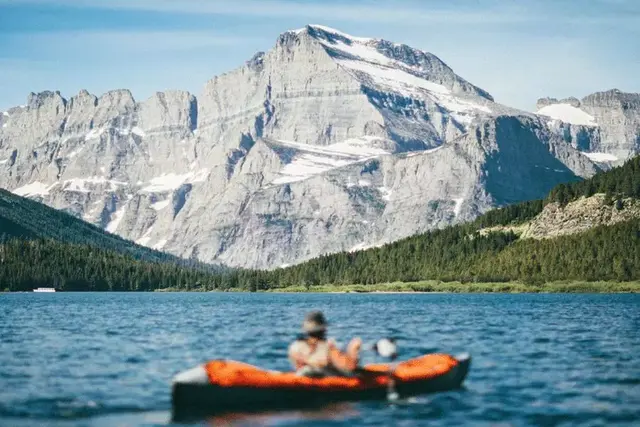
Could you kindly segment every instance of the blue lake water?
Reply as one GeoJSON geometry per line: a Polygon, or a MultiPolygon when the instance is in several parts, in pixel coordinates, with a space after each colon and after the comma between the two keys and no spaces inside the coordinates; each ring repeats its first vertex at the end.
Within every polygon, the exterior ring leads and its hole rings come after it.
{"type": "MultiPolygon", "coordinates": [[[[402,359],[432,352],[470,352],[474,359],[464,389],[419,397],[397,403],[375,402],[340,405],[318,410],[246,415],[236,414],[202,420],[202,425],[332,425],[410,426],[435,425],[631,425],[640,420],[640,295],[463,295],[441,294],[330,294],[106,293],[61,293],[53,294],[0,294],[0,426],[141,426],[170,425],[170,380],[175,373],[210,359],[229,358],[273,369],[287,369],[286,348],[298,331],[304,313],[311,309],[323,309],[331,325],[330,334],[343,344],[356,333],[366,342],[391,335],[399,339],[402,359]]],[[[376,360],[373,355],[364,354],[364,362],[376,360]]]]}

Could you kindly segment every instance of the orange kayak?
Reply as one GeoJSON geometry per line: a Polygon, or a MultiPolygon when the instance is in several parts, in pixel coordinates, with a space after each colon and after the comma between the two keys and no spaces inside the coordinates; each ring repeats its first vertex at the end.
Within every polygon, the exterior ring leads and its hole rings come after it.
{"type": "MultiPolygon", "coordinates": [[[[332,402],[386,399],[390,377],[390,364],[376,364],[366,365],[352,377],[330,377],[314,378],[299,376],[292,372],[283,372],[264,370],[252,365],[228,360],[214,360],[176,375],[173,380],[172,401],[174,418],[192,414],[273,409],[314,406],[332,402]]],[[[393,374],[395,390],[401,398],[425,393],[450,390],[460,387],[467,374],[471,359],[469,354],[455,357],[445,354],[431,354],[397,363],[393,374]]]]}

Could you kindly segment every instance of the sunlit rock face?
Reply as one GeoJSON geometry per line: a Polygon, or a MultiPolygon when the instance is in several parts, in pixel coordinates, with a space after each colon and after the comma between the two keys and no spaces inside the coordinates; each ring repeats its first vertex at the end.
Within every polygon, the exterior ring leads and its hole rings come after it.
{"type": "Polygon", "coordinates": [[[582,100],[542,100],[537,115],[500,105],[485,91],[464,80],[435,55],[392,42],[352,36],[318,25],[283,33],[269,52],[259,53],[240,68],[209,80],[199,96],[181,91],[163,92],[137,103],[128,90],[115,90],[98,97],[83,91],[68,100],[55,91],[29,95],[27,104],[0,114],[0,186],[68,212],[135,242],[185,257],[243,267],[271,268],[297,263],[326,253],[355,250],[380,245],[423,231],[473,219],[493,207],[544,196],[555,184],[590,175],[638,152],[638,96],[613,91],[589,96],[582,100]]]}

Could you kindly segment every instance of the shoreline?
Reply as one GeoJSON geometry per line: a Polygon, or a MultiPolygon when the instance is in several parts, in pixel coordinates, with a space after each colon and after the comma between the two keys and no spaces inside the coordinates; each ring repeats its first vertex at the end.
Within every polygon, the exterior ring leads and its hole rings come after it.
{"type": "MultiPolygon", "coordinates": [[[[301,293],[348,294],[375,294],[382,295],[415,294],[485,294],[498,293],[505,294],[568,293],[630,294],[640,293],[640,281],[621,282],[609,281],[559,281],[540,284],[527,284],[520,282],[470,282],[466,283],[458,282],[420,281],[418,282],[400,282],[365,285],[358,284],[344,285],[290,286],[268,289],[260,289],[253,291],[241,288],[233,288],[221,289],[200,287],[196,288],[167,288],[151,290],[142,292],[177,293],[188,292],[243,293],[262,293],[285,294],[301,293]]],[[[1,293],[32,293],[32,291],[20,291],[8,292],[5,288],[1,293]]],[[[75,291],[60,289],[62,293],[75,291]]],[[[121,292],[136,292],[134,291],[117,291],[121,292]]],[[[108,291],[93,291],[97,292],[110,292],[108,291]]]]}
{"type": "Polygon", "coordinates": [[[528,294],[545,293],[640,293],[640,281],[626,282],[602,281],[591,282],[581,281],[560,281],[534,285],[520,282],[503,282],[499,283],[485,282],[470,283],[429,281],[419,282],[400,282],[365,285],[329,285],[307,286],[291,286],[253,291],[237,288],[208,290],[204,289],[185,289],[175,288],[154,290],[157,292],[228,292],[285,294],[300,293],[355,294],[378,294],[382,295],[405,294],[467,294],[490,293],[524,293],[528,294]]]}

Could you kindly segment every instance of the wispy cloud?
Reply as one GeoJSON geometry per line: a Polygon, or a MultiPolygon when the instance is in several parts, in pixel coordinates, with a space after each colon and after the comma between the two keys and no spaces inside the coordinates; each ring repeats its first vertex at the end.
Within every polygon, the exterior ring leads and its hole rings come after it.
{"type": "MultiPolygon", "coordinates": [[[[179,0],[56,0],[55,4],[74,7],[176,13],[249,16],[280,18],[289,18],[294,17],[307,18],[315,22],[325,20],[349,22],[366,22],[416,24],[444,23],[455,24],[480,24],[513,23],[530,20],[530,17],[519,12],[517,8],[502,4],[498,7],[491,6],[480,8],[459,7],[455,8],[443,7],[441,2],[420,2],[399,0],[391,2],[359,1],[344,3],[306,1],[266,0],[179,0]]],[[[52,0],[21,0],[22,4],[31,4],[50,5],[52,0]]],[[[0,0],[0,5],[11,3],[11,0],[0,0]]]]}
{"type": "MultiPolygon", "coordinates": [[[[326,20],[348,22],[391,23],[409,25],[447,24],[454,25],[477,25],[514,24],[538,21],[590,25],[623,25],[633,29],[640,26],[639,2],[632,0],[595,0],[610,6],[604,14],[601,8],[591,14],[591,7],[576,8],[574,3],[572,13],[553,13],[569,6],[565,1],[515,1],[479,0],[475,2],[446,2],[428,0],[418,1],[413,0],[375,1],[369,0],[348,2],[275,0],[103,0],[20,0],[21,4],[54,4],[83,8],[93,8],[119,10],[129,10],[171,13],[252,16],[279,18],[306,18],[314,22],[326,20]]],[[[0,0],[0,5],[9,4],[13,0],[0,0]]]]}

